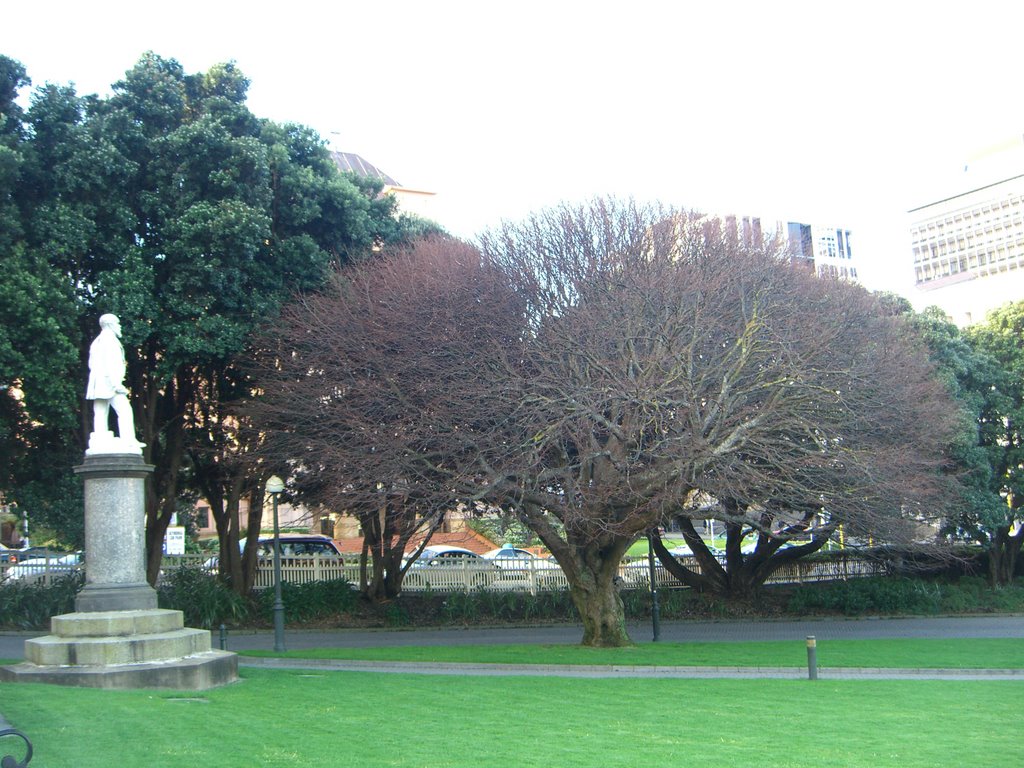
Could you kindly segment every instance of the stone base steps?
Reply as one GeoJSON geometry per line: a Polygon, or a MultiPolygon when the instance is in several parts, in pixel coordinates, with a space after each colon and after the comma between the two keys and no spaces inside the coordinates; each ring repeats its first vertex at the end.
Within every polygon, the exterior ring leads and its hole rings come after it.
{"type": "Polygon", "coordinates": [[[0,681],[45,682],[64,685],[109,688],[167,688],[197,690],[225,684],[237,680],[237,655],[211,649],[211,637],[208,631],[184,627],[183,614],[179,611],[148,609],[127,611],[82,612],[52,617],[50,635],[25,640],[25,663],[0,669],[0,681]]]}

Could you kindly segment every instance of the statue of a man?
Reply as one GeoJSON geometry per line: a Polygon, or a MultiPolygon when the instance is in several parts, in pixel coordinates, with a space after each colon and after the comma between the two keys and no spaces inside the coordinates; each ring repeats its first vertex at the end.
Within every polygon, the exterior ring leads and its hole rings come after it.
{"type": "Polygon", "coordinates": [[[120,341],[121,329],[119,320],[114,314],[104,314],[99,318],[100,332],[91,345],[89,359],[89,377],[85,398],[93,401],[94,421],[87,453],[141,453],[142,444],[136,440],[133,413],[124,382],[126,371],[126,364],[123,347],[120,341]],[[118,436],[114,439],[113,432],[109,430],[109,410],[112,406],[116,414],[118,425],[118,436]]]}

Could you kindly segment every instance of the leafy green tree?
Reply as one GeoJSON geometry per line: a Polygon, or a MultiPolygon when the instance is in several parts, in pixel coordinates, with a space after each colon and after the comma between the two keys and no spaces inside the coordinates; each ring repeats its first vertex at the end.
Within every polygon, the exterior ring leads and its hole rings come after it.
{"type": "Polygon", "coordinates": [[[951,538],[975,540],[988,550],[990,582],[995,586],[1012,581],[1023,536],[1014,529],[1020,518],[1020,463],[1022,459],[1018,426],[1021,416],[1021,356],[1018,350],[1023,304],[1010,304],[992,314],[986,323],[962,332],[939,307],[930,307],[915,315],[907,303],[898,305],[889,297],[895,312],[907,316],[924,338],[938,371],[958,405],[958,428],[949,446],[950,474],[955,477],[957,498],[951,516],[944,522],[943,533],[951,538]]]}
{"type": "Polygon", "coordinates": [[[977,483],[976,496],[981,495],[987,503],[968,506],[958,522],[964,531],[988,546],[990,563],[990,579],[994,584],[1004,585],[1013,580],[1024,539],[1024,439],[1021,429],[1024,422],[1024,302],[1013,302],[991,312],[984,323],[967,330],[966,337],[983,354],[995,361],[990,373],[982,373],[983,392],[978,410],[978,444],[987,460],[987,483],[977,483]]]}
{"type": "Polygon", "coordinates": [[[77,406],[80,396],[71,374],[78,364],[78,338],[74,294],[60,268],[50,263],[45,245],[31,239],[31,218],[25,211],[31,206],[25,195],[33,193],[33,147],[23,111],[15,100],[19,90],[31,84],[21,64],[0,55],[0,269],[5,277],[0,283],[0,483],[5,498],[32,512],[32,520],[61,529],[65,544],[80,544],[82,536],[80,483],[75,483],[67,468],[80,453],[74,449],[78,425],[77,406]]]}
{"type": "MultiPolygon", "coordinates": [[[[14,243],[1,252],[17,279],[6,281],[0,356],[6,389],[4,450],[19,450],[63,478],[81,455],[87,427],[79,418],[85,354],[100,314],[110,311],[121,316],[128,359],[128,382],[147,461],[156,466],[146,499],[149,579],[157,576],[164,533],[182,499],[197,491],[211,496],[229,572],[238,585],[247,582],[232,554],[238,551],[237,501],[252,497],[252,535],[259,535],[262,479],[272,468],[252,468],[234,459],[246,450],[246,430],[230,423],[224,405],[246,392],[247,382],[234,365],[247,351],[251,332],[272,320],[291,294],[320,286],[327,267],[369,254],[375,246],[404,236],[394,214],[395,202],[337,172],[323,144],[310,129],[258,119],[245,105],[249,82],[233,63],[220,64],[203,73],[187,74],[178,62],[148,52],[114,85],[111,98],[81,97],[69,86],[46,85],[35,92],[28,113],[20,114],[11,95],[28,82],[20,65],[3,60],[0,102],[5,110],[0,142],[0,216],[5,216],[4,236],[14,243]],[[62,432],[59,441],[32,438],[39,425],[62,432]]],[[[25,495],[33,479],[17,466],[5,481],[13,496],[25,495]]]]}

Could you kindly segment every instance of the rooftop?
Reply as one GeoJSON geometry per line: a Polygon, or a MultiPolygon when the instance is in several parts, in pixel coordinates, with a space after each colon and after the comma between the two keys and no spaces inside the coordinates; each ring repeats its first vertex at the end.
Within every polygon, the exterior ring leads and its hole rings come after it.
{"type": "Polygon", "coordinates": [[[400,183],[355,153],[332,151],[331,156],[341,171],[355,173],[361,176],[381,180],[386,186],[401,187],[400,183]]]}

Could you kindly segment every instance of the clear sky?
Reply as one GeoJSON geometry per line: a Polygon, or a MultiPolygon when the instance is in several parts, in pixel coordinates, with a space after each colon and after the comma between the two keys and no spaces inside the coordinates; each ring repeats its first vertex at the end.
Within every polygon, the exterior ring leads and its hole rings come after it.
{"type": "Polygon", "coordinates": [[[436,219],[464,237],[551,204],[610,193],[705,210],[759,215],[851,228],[869,287],[903,288],[911,276],[905,211],[942,196],[971,153],[1024,131],[1021,47],[1024,5],[1020,0],[808,2],[569,1],[455,2],[450,0],[252,3],[184,0],[165,2],[6,2],[0,17],[0,52],[24,63],[34,84],[75,82],[80,93],[106,93],[146,49],[177,60],[191,73],[233,59],[251,80],[249,107],[260,117],[308,124],[338,149],[357,153],[409,187],[436,192],[436,219]]]}

